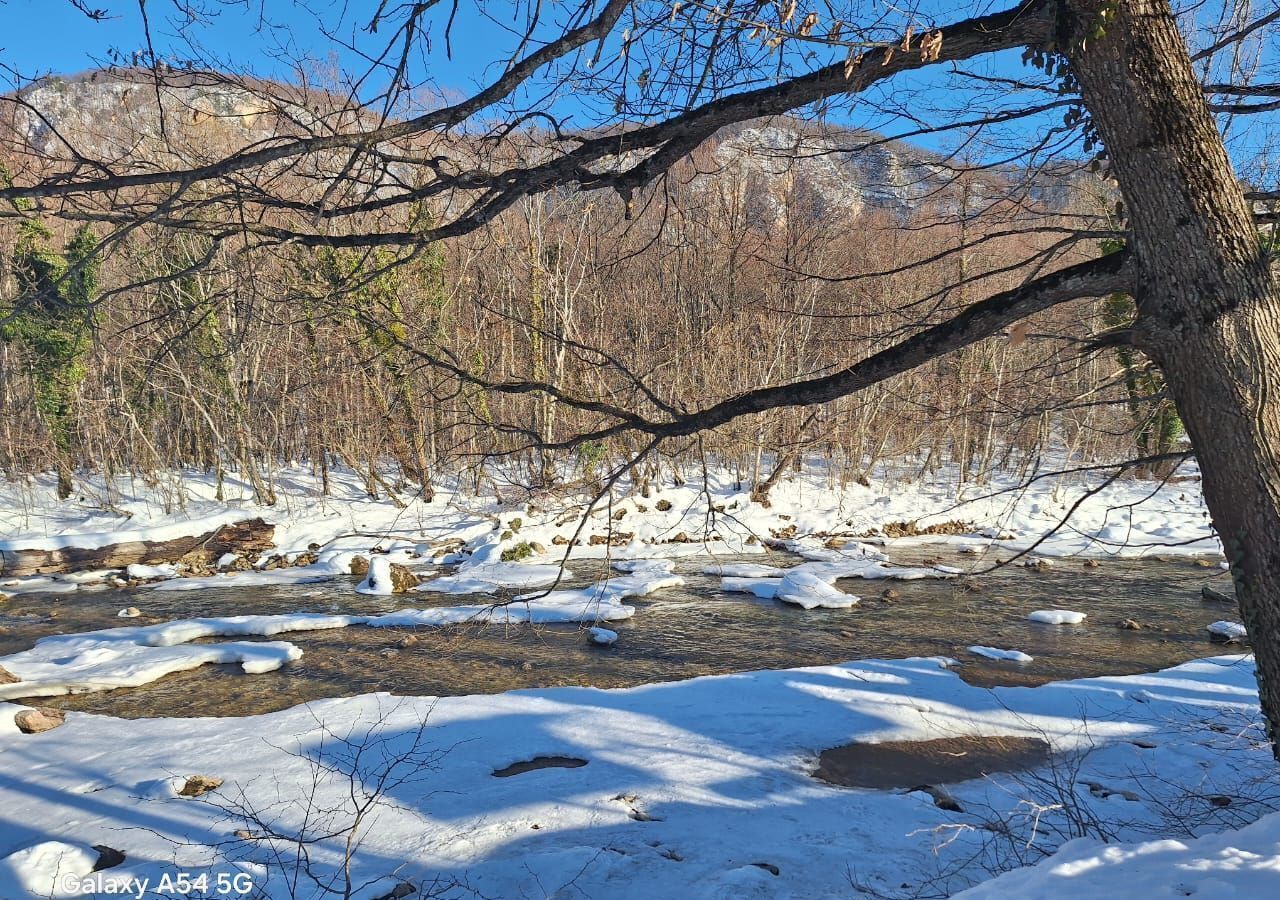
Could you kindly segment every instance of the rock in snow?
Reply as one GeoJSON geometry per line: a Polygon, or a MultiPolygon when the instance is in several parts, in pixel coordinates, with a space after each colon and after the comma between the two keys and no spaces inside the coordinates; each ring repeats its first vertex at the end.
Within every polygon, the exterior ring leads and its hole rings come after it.
{"type": "Polygon", "coordinates": [[[40,734],[54,729],[61,726],[65,720],[65,711],[55,708],[43,707],[20,710],[14,717],[14,721],[19,730],[25,734],[40,734]]]}
{"type": "Polygon", "coordinates": [[[1060,625],[1065,624],[1079,624],[1085,620],[1087,614],[1066,610],[1038,610],[1029,614],[1027,618],[1031,621],[1046,624],[1060,625]]]}
{"type": "Polygon", "coordinates": [[[215,776],[192,775],[187,777],[183,785],[177,792],[178,796],[185,797],[199,797],[222,786],[224,780],[215,776]]]}

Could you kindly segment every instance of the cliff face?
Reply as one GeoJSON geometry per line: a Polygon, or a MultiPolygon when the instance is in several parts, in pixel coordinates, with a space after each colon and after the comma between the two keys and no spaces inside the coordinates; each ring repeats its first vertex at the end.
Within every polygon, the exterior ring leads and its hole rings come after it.
{"type": "MultiPolygon", "coordinates": [[[[1008,165],[957,178],[955,166],[941,156],[902,141],[887,140],[870,132],[820,127],[796,119],[780,118],[726,129],[699,152],[694,188],[736,198],[752,225],[774,228],[788,213],[806,216],[855,216],[870,210],[885,210],[904,220],[922,212],[935,216],[976,215],[995,205],[1013,203],[1042,214],[1066,211],[1083,181],[1079,171],[1065,167],[1031,174],[1008,165]]],[[[10,148],[33,157],[65,157],[73,150],[89,158],[106,161],[128,158],[164,165],[205,163],[254,142],[311,130],[326,131],[352,127],[361,114],[342,110],[337,103],[325,110],[329,98],[282,85],[241,83],[213,74],[168,73],[159,86],[148,71],[98,72],[67,78],[49,77],[23,90],[7,114],[10,148]]],[[[408,172],[383,170],[384,188],[408,172]]],[[[313,175],[337,170],[324,161],[313,160],[313,175]]],[[[459,157],[468,156],[465,144],[458,143],[459,157]]]]}
{"type": "Polygon", "coordinates": [[[158,85],[145,73],[114,73],[98,72],[72,78],[49,77],[21,91],[10,120],[15,138],[26,143],[27,152],[52,156],[66,155],[68,143],[81,152],[100,159],[110,159],[160,148],[201,156],[217,150],[208,139],[231,140],[267,135],[277,127],[272,105],[249,90],[201,75],[182,76],[158,85]]]}
{"type": "Polygon", "coordinates": [[[833,129],[819,131],[799,121],[784,119],[723,134],[713,152],[720,169],[702,177],[723,179],[728,176],[744,189],[751,216],[764,224],[775,224],[787,210],[824,215],[857,214],[870,210],[886,210],[904,219],[923,210],[935,216],[977,215],[999,204],[1015,204],[1034,213],[1051,214],[1066,211],[1084,180],[1079,170],[1063,166],[1033,173],[1007,166],[958,177],[958,164],[903,141],[887,140],[874,133],[833,129]]]}

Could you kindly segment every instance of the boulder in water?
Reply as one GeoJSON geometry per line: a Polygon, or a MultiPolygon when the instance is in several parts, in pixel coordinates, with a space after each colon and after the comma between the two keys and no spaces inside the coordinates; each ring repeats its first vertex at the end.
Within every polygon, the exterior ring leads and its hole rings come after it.
{"type": "Polygon", "coordinates": [[[417,588],[418,579],[411,570],[404,566],[392,563],[383,556],[377,556],[370,561],[367,576],[356,589],[361,593],[379,595],[388,595],[407,592],[417,588]]]}

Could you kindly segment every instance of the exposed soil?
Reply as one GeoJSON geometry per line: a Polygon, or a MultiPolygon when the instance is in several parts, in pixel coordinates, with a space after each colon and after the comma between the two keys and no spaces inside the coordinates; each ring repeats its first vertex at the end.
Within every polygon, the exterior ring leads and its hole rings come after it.
{"type": "Polygon", "coordinates": [[[989,737],[965,736],[921,741],[893,741],[877,743],[852,743],[822,751],[814,777],[839,786],[880,789],[913,788],[965,781],[994,773],[1020,771],[1034,767],[1047,761],[1050,755],[1049,744],[1037,738],[1006,736],[989,737]]]}

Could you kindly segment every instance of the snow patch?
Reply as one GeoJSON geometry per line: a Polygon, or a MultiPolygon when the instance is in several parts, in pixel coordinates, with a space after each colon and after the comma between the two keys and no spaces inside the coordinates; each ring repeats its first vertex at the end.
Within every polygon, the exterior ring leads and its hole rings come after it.
{"type": "Polygon", "coordinates": [[[1071,624],[1080,624],[1087,618],[1086,614],[1074,611],[1064,610],[1036,610],[1027,615],[1028,620],[1039,623],[1056,625],[1071,624]]]}
{"type": "Polygon", "coordinates": [[[977,655],[992,659],[1013,661],[1021,663],[1029,663],[1033,661],[1033,657],[1020,651],[1002,649],[986,646],[977,645],[968,647],[968,651],[977,655]]]}

